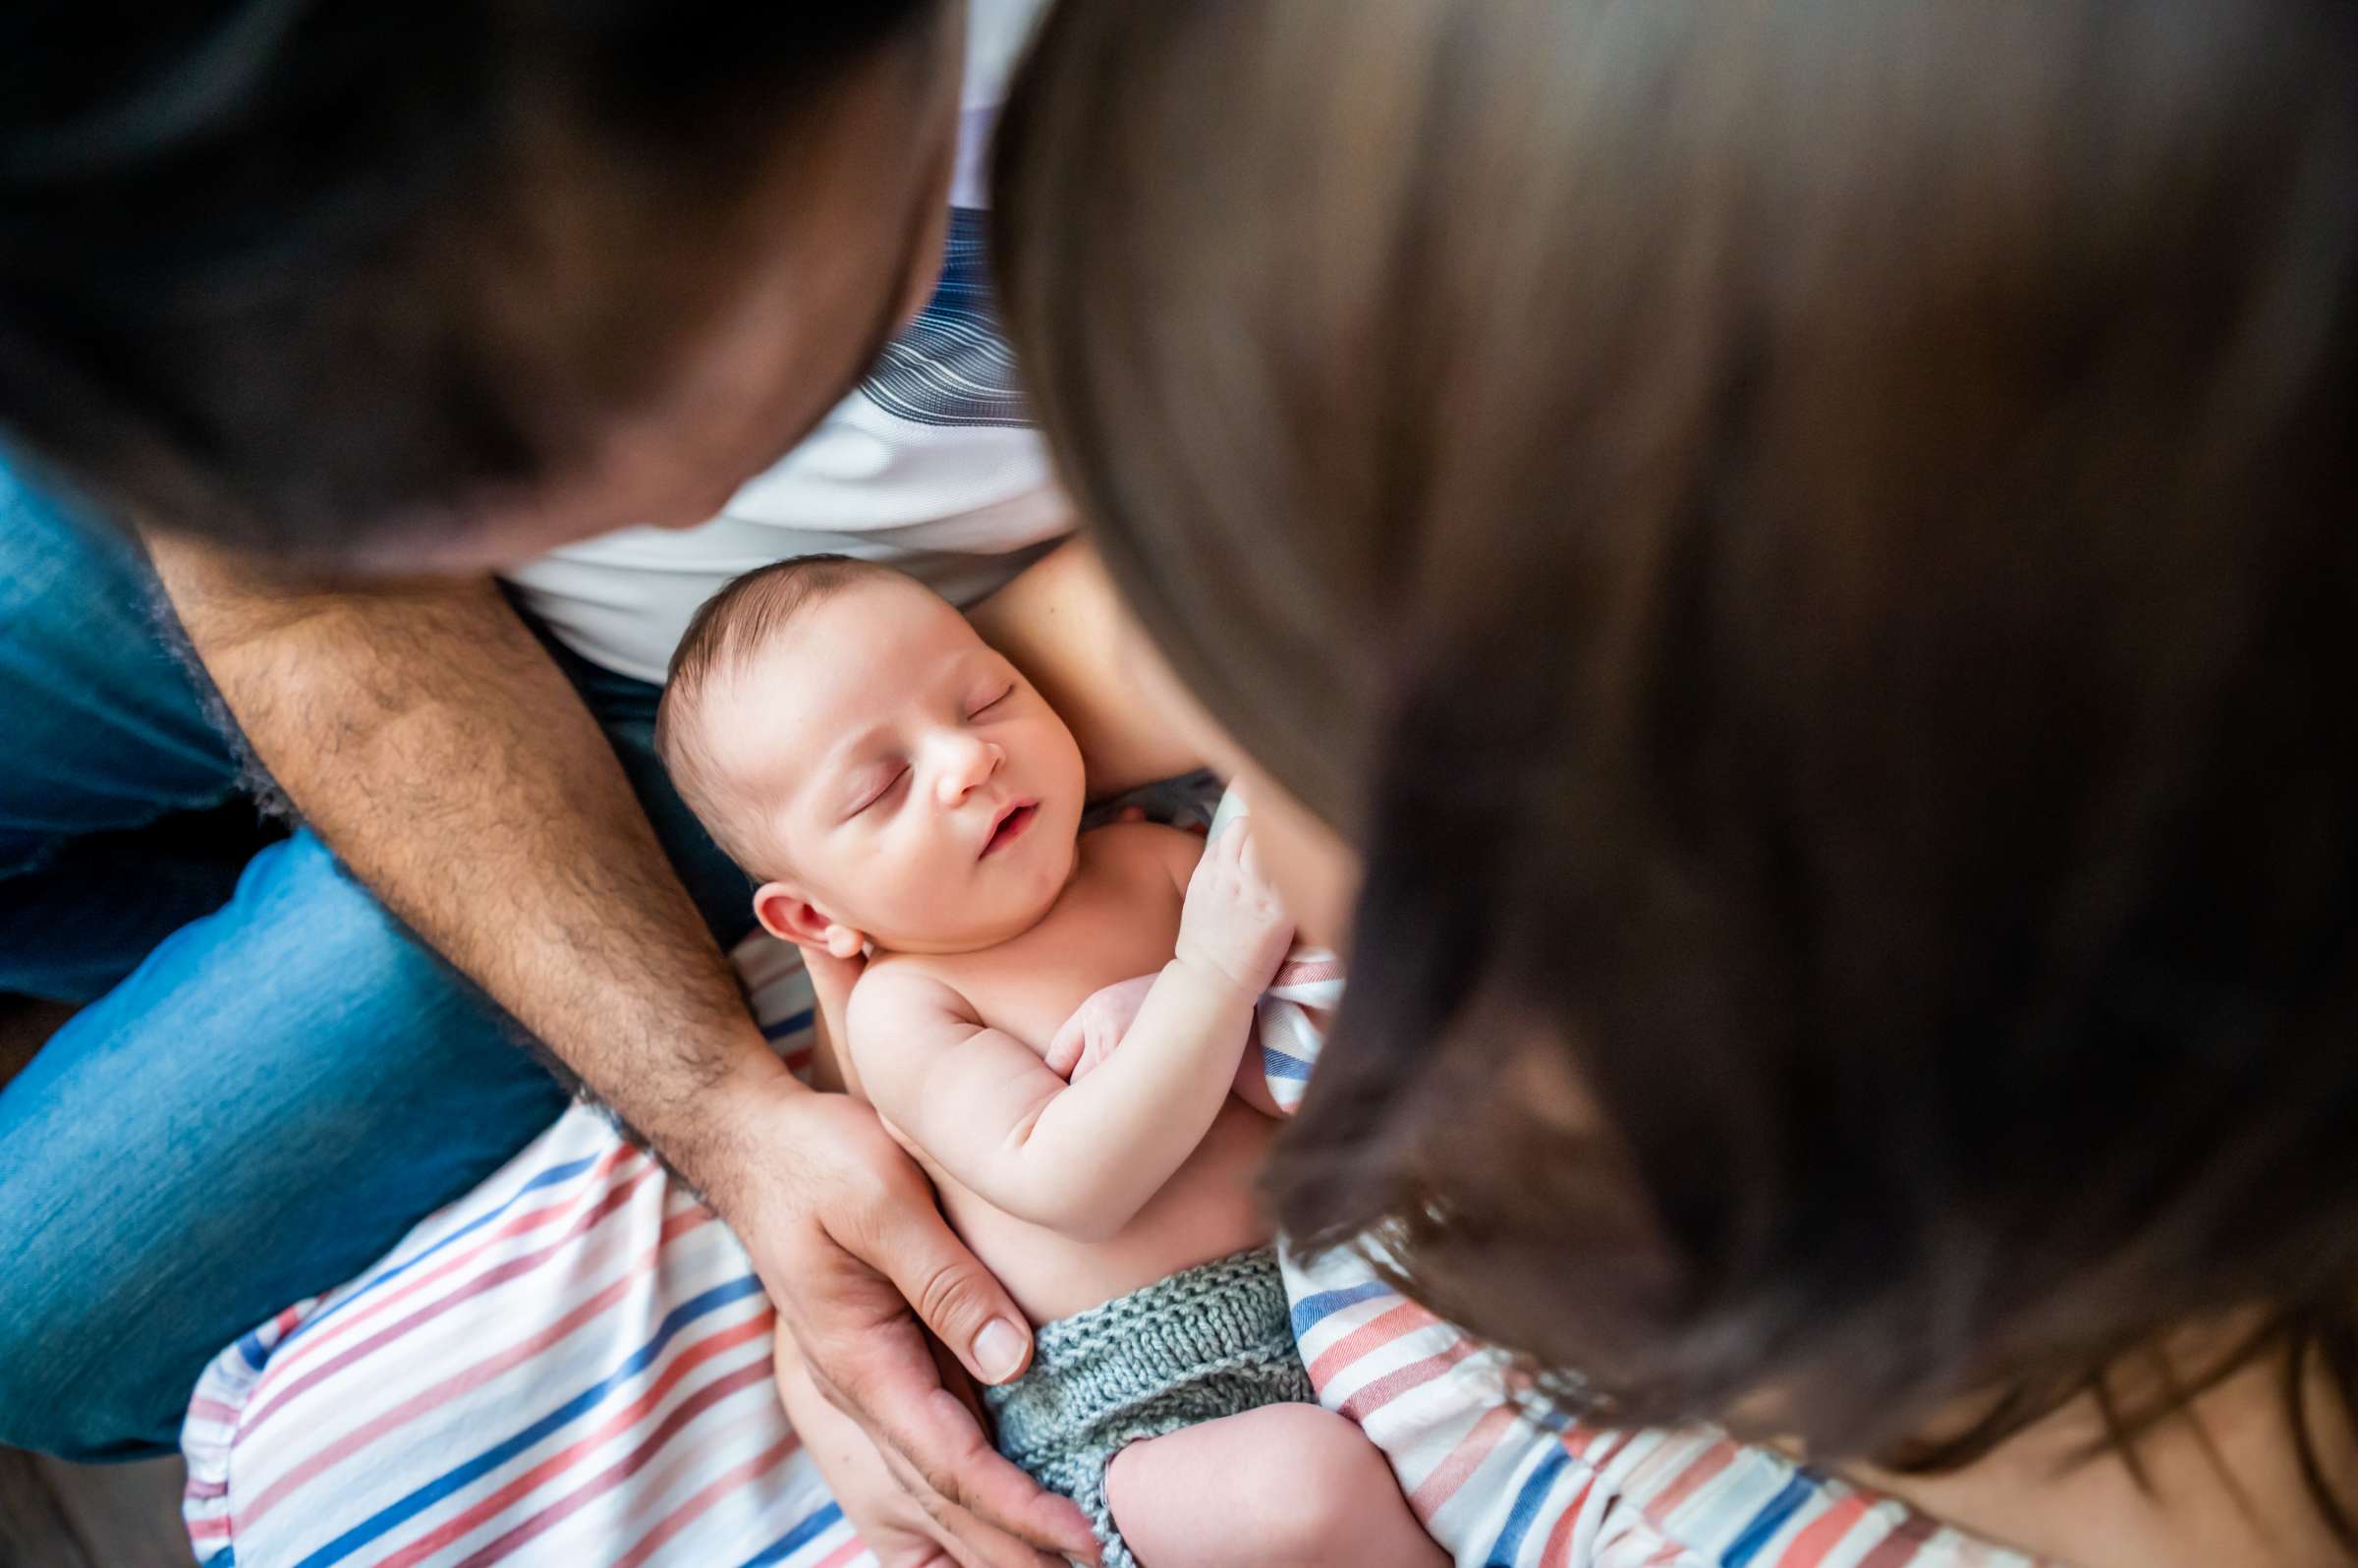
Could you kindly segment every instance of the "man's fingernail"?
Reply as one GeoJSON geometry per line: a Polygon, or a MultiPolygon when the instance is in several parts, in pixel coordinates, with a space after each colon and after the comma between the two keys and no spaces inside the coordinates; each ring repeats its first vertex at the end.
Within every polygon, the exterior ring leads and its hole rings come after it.
{"type": "Polygon", "coordinates": [[[978,1367],[985,1380],[995,1384],[1015,1375],[1023,1363],[1025,1352],[1025,1336],[1021,1330],[1005,1319],[993,1319],[977,1335],[973,1348],[978,1367]]]}

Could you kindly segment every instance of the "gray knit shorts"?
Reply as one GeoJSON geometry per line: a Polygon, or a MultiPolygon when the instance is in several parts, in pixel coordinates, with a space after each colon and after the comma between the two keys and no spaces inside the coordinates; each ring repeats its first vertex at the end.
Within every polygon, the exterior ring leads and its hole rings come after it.
{"type": "Polygon", "coordinates": [[[1106,1468],[1123,1446],[1272,1403],[1315,1402],[1316,1396],[1295,1346],[1287,1299],[1273,1249],[1262,1248],[1198,1265],[1110,1302],[1039,1328],[1031,1369],[1012,1382],[981,1390],[995,1420],[998,1449],[1050,1490],[1070,1496],[1091,1520],[1103,1549],[1103,1568],[1135,1568],[1135,1560],[1114,1529],[1104,1484],[1106,1468]]]}

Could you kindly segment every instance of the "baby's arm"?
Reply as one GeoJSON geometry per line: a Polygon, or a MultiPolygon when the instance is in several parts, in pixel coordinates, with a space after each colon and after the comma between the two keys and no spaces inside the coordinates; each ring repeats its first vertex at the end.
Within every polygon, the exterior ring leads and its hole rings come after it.
{"type": "Polygon", "coordinates": [[[1128,1222],[1179,1168],[1207,1133],[1229,1092],[1255,1002],[1286,949],[1291,924],[1254,866],[1248,837],[1239,829],[1207,850],[1191,881],[1176,955],[1152,984],[1120,1051],[1078,1085],[1068,1085],[1024,1043],[983,1022],[956,991],[932,978],[890,967],[869,976],[853,995],[848,1026],[853,1062],[867,1094],[883,1118],[950,1176],[1010,1214],[1088,1240],[1112,1235],[1128,1222]]]}
{"type": "MultiPolygon", "coordinates": [[[[1043,1055],[1046,1066],[1058,1075],[1076,1084],[1109,1059],[1130,1031],[1156,976],[1148,975],[1113,983],[1091,995],[1059,1029],[1043,1055]]],[[[1249,1030],[1232,1087],[1236,1096],[1264,1115],[1279,1119],[1287,1114],[1270,1090],[1262,1051],[1249,1030]]]]}

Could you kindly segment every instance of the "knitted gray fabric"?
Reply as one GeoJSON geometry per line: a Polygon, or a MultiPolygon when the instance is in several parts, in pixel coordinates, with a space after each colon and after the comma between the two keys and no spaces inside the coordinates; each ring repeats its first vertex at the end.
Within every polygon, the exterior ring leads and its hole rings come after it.
{"type": "Polygon", "coordinates": [[[1103,1568],[1136,1568],[1113,1524],[1104,1486],[1105,1469],[1122,1447],[1197,1424],[1271,1404],[1317,1400],[1293,1339],[1288,1303],[1273,1249],[1263,1248],[1198,1265],[1115,1300],[1038,1329],[1034,1363],[1022,1377],[981,1392],[995,1421],[998,1449],[1049,1489],[1071,1497],[1091,1520],[1103,1549],[1103,1568]]]}

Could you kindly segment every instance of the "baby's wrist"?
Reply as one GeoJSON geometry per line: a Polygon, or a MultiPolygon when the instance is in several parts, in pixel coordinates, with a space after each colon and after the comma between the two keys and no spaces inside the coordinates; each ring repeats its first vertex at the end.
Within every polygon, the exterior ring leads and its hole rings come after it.
{"type": "Polygon", "coordinates": [[[1182,948],[1166,968],[1165,975],[1176,973],[1190,989],[1225,1003],[1240,1003],[1249,1007],[1258,1001],[1260,986],[1240,978],[1226,967],[1203,953],[1182,948]]]}

